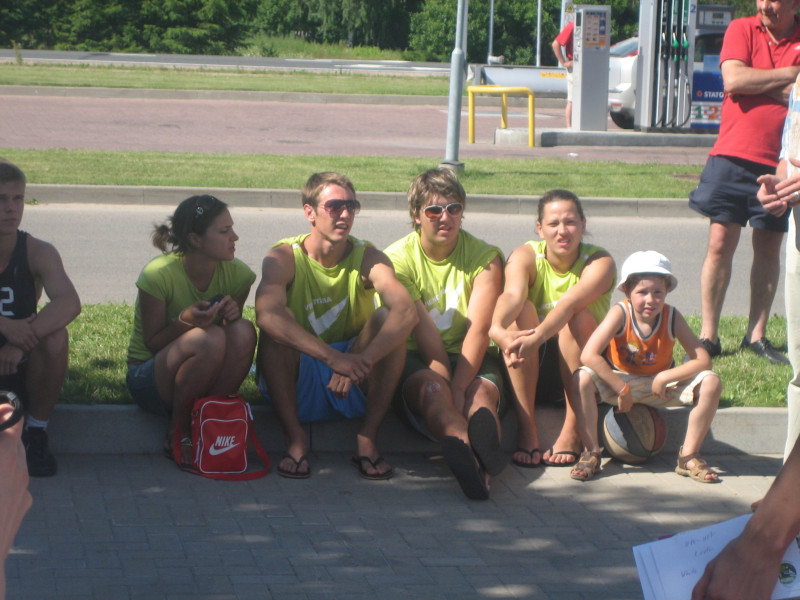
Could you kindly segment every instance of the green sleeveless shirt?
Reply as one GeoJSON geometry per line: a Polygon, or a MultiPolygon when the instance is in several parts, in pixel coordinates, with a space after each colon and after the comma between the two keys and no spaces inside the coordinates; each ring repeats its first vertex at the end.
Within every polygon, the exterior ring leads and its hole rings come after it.
{"type": "MultiPolygon", "coordinates": [[[[463,230],[459,232],[457,245],[447,258],[438,262],[431,260],[422,249],[419,232],[414,231],[389,246],[385,252],[393,263],[398,279],[406,288],[414,301],[421,300],[440,334],[447,352],[453,354],[459,354],[468,328],[467,311],[475,279],[497,255],[501,257],[503,252],[463,230]]],[[[407,349],[414,351],[419,349],[412,335],[407,341],[407,349]]]]}
{"type": "MultiPolygon", "coordinates": [[[[528,297],[533,304],[541,321],[556,305],[561,296],[578,282],[582,271],[589,259],[599,252],[605,252],[604,248],[584,243],[580,244],[578,258],[568,271],[564,273],[556,272],[546,258],[546,241],[530,241],[526,243],[534,250],[537,275],[533,285],[529,290],[528,297]]],[[[614,288],[613,282],[610,289],[587,307],[598,323],[602,321],[609,309],[610,303],[610,298],[614,288]]]]}
{"type": "Polygon", "coordinates": [[[351,236],[347,237],[353,247],[348,256],[336,266],[327,268],[310,258],[301,246],[308,233],[279,241],[275,246],[287,244],[292,247],[295,264],[295,275],[287,290],[287,305],[300,325],[328,344],[348,340],[358,335],[366,322],[375,310],[375,291],[365,289],[361,277],[361,267],[367,243],[351,236]]]}

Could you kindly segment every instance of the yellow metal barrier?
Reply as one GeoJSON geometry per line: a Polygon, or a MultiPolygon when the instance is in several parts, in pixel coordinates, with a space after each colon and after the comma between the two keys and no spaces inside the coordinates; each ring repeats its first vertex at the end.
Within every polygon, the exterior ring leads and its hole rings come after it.
{"type": "Polygon", "coordinates": [[[510,87],[495,85],[475,85],[467,87],[468,95],[469,143],[475,143],[475,132],[474,123],[475,119],[474,102],[474,98],[475,94],[501,94],[501,129],[508,129],[508,123],[507,115],[508,109],[508,102],[507,98],[508,94],[523,94],[528,96],[528,128],[529,132],[528,141],[528,145],[532,148],[535,144],[534,140],[535,124],[534,110],[535,100],[533,91],[526,87],[510,87]]]}

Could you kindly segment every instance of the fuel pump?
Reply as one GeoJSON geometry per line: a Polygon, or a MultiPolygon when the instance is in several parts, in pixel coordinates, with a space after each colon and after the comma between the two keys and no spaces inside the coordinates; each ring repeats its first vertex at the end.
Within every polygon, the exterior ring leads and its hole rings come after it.
{"type": "Polygon", "coordinates": [[[573,53],[573,79],[574,83],[572,116],[573,129],[583,131],[606,131],[608,116],[607,109],[608,97],[609,47],[611,28],[611,14],[609,6],[595,6],[581,5],[576,7],[573,53]]]}
{"type": "Polygon", "coordinates": [[[640,45],[637,66],[637,102],[634,117],[634,128],[642,130],[670,130],[688,127],[691,117],[691,89],[697,4],[696,0],[644,0],[640,5],[639,35],[640,45]]]}

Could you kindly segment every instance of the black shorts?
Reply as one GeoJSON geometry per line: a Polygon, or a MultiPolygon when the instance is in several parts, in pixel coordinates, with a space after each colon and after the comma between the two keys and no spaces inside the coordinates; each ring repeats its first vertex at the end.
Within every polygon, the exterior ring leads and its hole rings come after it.
{"type": "Polygon", "coordinates": [[[756,179],[765,174],[774,174],[775,169],[767,165],[729,157],[711,155],[702,171],[700,183],[689,195],[689,207],[713,221],[724,223],[736,223],[743,227],[749,223],[751,227],[776,232],[785,233],[788,229],[788,212],[780,217],[773,216],[763,208],[756,195],[760,186],[756,179]]]}

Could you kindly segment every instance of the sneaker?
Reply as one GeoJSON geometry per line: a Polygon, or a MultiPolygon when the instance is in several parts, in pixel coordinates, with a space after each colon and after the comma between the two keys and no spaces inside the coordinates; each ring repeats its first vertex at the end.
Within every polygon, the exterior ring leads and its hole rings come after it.
{"type": "Polygon", "coordinates": [[[25,448],[27,461],[28,470],[31,477],[46,477],[55,475],[57,471],[57,463],[55,458],[49,449],[47,432],[43,428],[35,427],[30,427],[23,430],[22,437],[22,441],[25,448]]]}
{"type": "Polygon", "coordinates": [[[720,341],[714,342],[706,338],[700,338],[699,342],[700,341],[704,348],[708,353],[711,358],[721,355],[721,345],[720,341]]]}
{"type": "Polygon", "coordinates": [[[782,353],[775,349],[766,337],[762,337],[761,339],[754,342],[748,342],[746,336],[742,341],[741,348],[750,350],[759,356],[766,359],[775,365],[786,364],[786,365],[790,364],[789,359],[782,353]]]}

